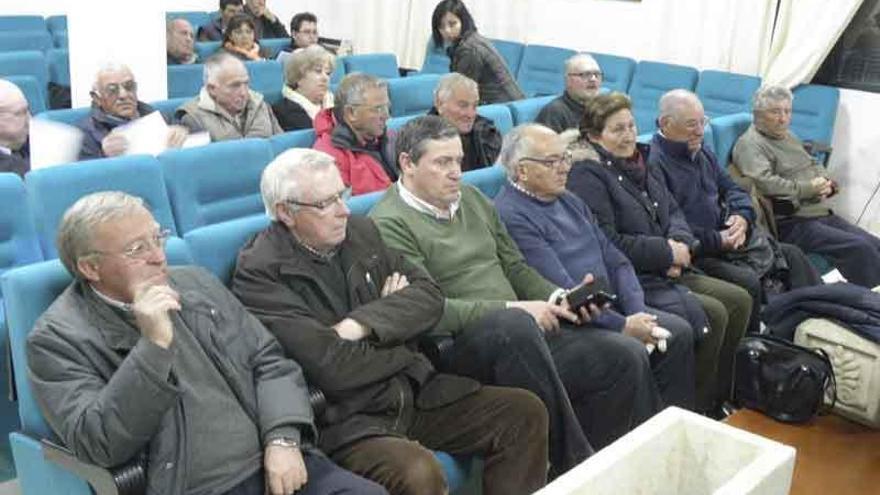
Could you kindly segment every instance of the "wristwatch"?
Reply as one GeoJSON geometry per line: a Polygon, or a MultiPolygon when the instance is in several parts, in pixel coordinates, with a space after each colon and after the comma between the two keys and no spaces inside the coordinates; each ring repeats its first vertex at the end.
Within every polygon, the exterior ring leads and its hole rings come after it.
{"type": "Polygon", "coordinates": [[[288,448],[299,449],[299,443],[295,440],[285,437],[279,437],[273,439],[268,442],[267,446],[278,446],[288,448]]]}

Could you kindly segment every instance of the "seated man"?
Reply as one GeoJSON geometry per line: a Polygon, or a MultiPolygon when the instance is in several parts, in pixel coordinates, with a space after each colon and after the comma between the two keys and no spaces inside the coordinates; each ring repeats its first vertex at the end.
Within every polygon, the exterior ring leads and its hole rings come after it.
{"type": "Polygon", "coordinates": [[[398,172],[386,129],[386,122],[389,116],[390,106],[387,88],[387,82],[371,75],[360,73],[350,73],[341,81],[335,93],[335,108],[323,110],[316,115],[314,124],[316,139],[312,148],[330,154],[335,160],[345,186],[351,188],[352,196],[385,189],[393,182],[397,180],[398,172]]]}
{"type": "Polygon", "coordinates": [[[763,281],[778,280],[790,288],[818,284],[821,280],[797,246],[780,243],[778,249],[765,231],[755,224],[755,215],[749,195],[731,179],[727,172],[718,166],[714,153],[702,144],[706,120],[702,104],[696,95],[688,90],[678,89],[666,93],[660,99],[659,129],[653,137],[647,162],[650,170],[661,175],[685,217],[693,234],[700,242],[694,264],[709,275],[735,284],[747,290],[753,298],[749,331],[755,333],[760,331],[759,313],[764,297],[763,281]]]}
{"type": "Polygon", "coordinates": [[[195,52],[194,47],[194,35],[192,27],[186,19],[180,18],[176,18],[167,22],[166,27],[167,61],[167,65],[184,65],[198,63],[198,56],[195,52]]]}
{"type": "Polygon", "coordinates": [[[611,292],[617,296],[617,300],[592,320],[591,325],[598,328],[583,331],[615,331],[654,347],[659,343],[651,332],[658,326],[671,332],[665,352],[655,352],[651,359],[655,377],[665,404],[691,409],[695,407],[694,338],[692,326],[681,317],[646,306],[644,294],[632,265],[623,253],[610,243],[596,223],[589,209],[581,200],[565,189],[567,175],[571,165],[565,142],[556,132],[539,124],[526,124],[516,128],[506,135],[498,162],[506,169],[508,180],[494,200],[498,213],[529,265],[554,284],[564,288],[575,288],[586,276],[606,281],[611,292]]]}
{"type": "MultiPolygon", "coordinates": [[[[132,122],[155,111],[152,107],[137,99],[137,83],[131,70],[125,65],[107,64],[98,71],[90,93],[92,100],[92,107],[89,115],[75,125],[84,133],[79,156],[79,160],[118,156],[125,153],[129,145],[128,141],[122,133],[114,132],[116,128],[132,122]]],[[[175,125],[168,128],[167,147],[181,147],[188,134],[187,128],[175,125]]]]}
{"type": "Polygon", "coordinates": [[[490,166],[495,162],[501,147],[502,137],[492,121],[477,114],[479,99],[478,84],[466,76],[456,73],[443,75],[434,91],[434,106],[427,114],[441,116],[458,130],[462,141],[464,156],[462,163],[462,172],[490,166]]]}
{"type": "Polygon", "coordinates": [[[266,5],[267,0],[247,0],[245,7],[245,13],[249,15],[254,19],[255,31],[255,35],[257,39],[272,38],[286,38],[289,36],[285,27],[278,17],[269,10],[266,5]]]}
{"type": "Polygon", "coordinates": [[[483,490],[485,494],[531,493],[545,484],[547,455],[547,417],[543,406],[533,394],[522,390],[483,386],[471,379],[435,373],[429,360],[415,350],[414,341],[439,321],[444,301],[435,283],[422,271],[385,246],[369,218],[351,216],[342,198],[345,188],[331,156],[315,150],[292,149],[277,157],[262,173],[261,190],[266,210],[274,222],[241,250],[232,284],[236,296],[275,334],[287,354],[302,363],[307,378],[328,396],[328,407],[321,420],[321,447],[341,465],[386,486],[392,494],[443,494],[448,492],[442,468],[428,448],[466,455],[476,454],[484,459],[483,490]]]}
{"type": "MultiPolygon", "coordinates": [[[[461,184],[461,163],[463,152],[457,130],[440,118],[429,116],[412,119],[401,130],[396,144],[403,178],[389,189],[371,212],[387,244],[427,271],[436,280],[447,299],[441,321],[434,327],[435,334],[455,336],[455,345],[438,359],[440,369],[474,377],[486,382],[530,389],[541,397],[551,415],[551,441],[558,452],[584,452],[580,444],[567,444],[579,430],[571,425],[566,403],[570,401],[585,437],[597,448],[603,447],[658,411],[662,403],[652,374],[645,346],[627,335],[574,326],[579,319],[569,308],[563,289],[550,282],[526,264],[489,200],[473,186],[461,184]]],[[[559,459],[575,459],[577,455],[550,457],[557,474],[570,467],[559,459]]],[[[599,311],[593,307],[593,315],[583,312],[579,320],[587,320],[599,311]]]]}
{"type": "Polygon", "coordinates": [[[228,23],[235,15],[242,14],[244,10],[243,0],[219,0],[219,11],[209,24],[200,26],[198,32],[198,41],[223,41],[223,34],[228,23]]]}
{"type": "Polygon", "coordinates": [[[317,44],[319,38],[317,24],[317,17],[313,14],[309,12],[301,12],[292,17],[290,23],[290,33],[291,40],[290,45],[283,48],[277,55],[276,60],[286,65],[292,53],[298,50],[317,44]]]}
{"type": "Polygon", "coordinates": [[[18,86],[4,79],[0,79],[0,172],[13,172],[22,177],[30,170],[29,139],[28,141],[30,115],[26,98],[18,86]]]}
{"type": "Polygon", "coordinates": [[[536,117],[535,122],[542,124],[559,133],[565,130],[578,128],[585,110],[585,105],[588,100],[600,92],[603,76],[602,72],[594,58],[590,55],[585,53],[579,53],[565,61],[565,90],[563,94],[546,105],[536,117]]]}
{"type": "Polygon", "coordinates": [[[218,53],[210,57],[204,64],[204,84],[198,96],[184,104],[176,110],[175,117],[192,132],[208,131],[212,142],[254,137],[265,138],[283,132],[268,103],[264,100],[263,95],[249,89],[249,74],[243,62],[228,53],[218,53]]]}
{"type": "Polygon", "coordinates": [[[37,403],[51,428],[78,459],[106,467],[118,466],[142,455],[146,457],[147,493],[274,494],[386,493],[379,486],[338,468],[314,447],[316,433],[304,377],[297,363],[285,358],[277,342],[218,280],[201,269],[190,267],[168,268],[163,248],[169,232],[161,230],[141,199],[119,192],[98,192],[81,198],[66,212],[59,227],[58,250],[63,264],[76,279],[38,320],[27,342],[29,377],[37,403]]]}
{"type": "Polygon", "coordinates": [[[792,211],[775,210],[779,240],[796,245],[807,253],[817,253],[827,257],[849,282],[872,288],[880,283],[880,239],[834,214],[825,200],[839,191],[838,184],[828,177],[828,171],[816,163],[812,156],[804,150],[803,144],[790,130],[793,95],[788,89],[780,86],[767,86],[758,90],[753,101],[753,123],[739,139],[733,149],[733,161],[744,176],[752,180],[760,193],[768,198],[790,202],[792,211]]]}

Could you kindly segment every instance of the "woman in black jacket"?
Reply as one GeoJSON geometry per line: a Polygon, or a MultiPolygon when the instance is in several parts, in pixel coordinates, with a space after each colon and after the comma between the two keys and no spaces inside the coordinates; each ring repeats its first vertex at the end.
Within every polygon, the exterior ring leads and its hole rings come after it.
{"type": "Polygon", "coordinates": [[[751,298],[745,290],[735,285],[699,273],[691,267],[691,255],[699,246],[676,202],[668,190],[661,174],[651,173],[646,164],[647,149],[636,143],[637,131],[629,98],[621,93],[615,92],[594,97],[588,104],[580,128],[581,134],[596,151],[599,159],[589,159],[576,163],[569,173],[568,188],[587,203],[610,240],[630,258],[645,289],[646,304],[684,317],[697,329],[701,305],[709,322],[709,331],[703,334],[696,351],[698,408],[715,413],[723,401],[729,398],[733,356],[738,342],[746,329],[751,309],[751,298]]]}
{"type": "Polygon", "coordinates": [[[451,60],[450,71],[460,73],[476,81],[479,87],[480,104],[500,103],[526,98],[501,56],[489,40],[478,34],[473,19],[461,0],[442,0],[435,8],[432,17],[432,35],[435,46],[445,46],[451,60]]]}
{"type": "Polygon", "coordinates": [[[283,131],[289,131],[313,128],[314,118],[320,111],[334,106],[334,99],[330,87],[330,78],[335,66],[334,55],[318,44],[294,52],[284,64],[285,83],[282,89],[283,99],[271,107],[283,131]]]}

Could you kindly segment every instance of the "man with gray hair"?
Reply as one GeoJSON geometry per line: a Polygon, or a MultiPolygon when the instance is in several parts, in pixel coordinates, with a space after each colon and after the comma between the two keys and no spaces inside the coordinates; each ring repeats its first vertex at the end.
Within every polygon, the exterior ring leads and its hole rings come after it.
{"type": "Polygon", "coordinates": [[[443,75],[434,91],[434,106],[427,114],[441,116],[458,130],[462,141],[464,155],[462,163],[462,172],[491,166],[497,157],[501,146],[502,138],[493,121],[477,114],[477,107],[479,103],[479,92],[477,83],[466,76],[455,72],[443,75]]]}
{"type": "Polygon", "coordinates": [[[557,132],[561,132],[568,129],[577,129],[584,114],[587,101],[600,92],[603,79],[603,74],[598,64],[592,56],[586,53],[579,53],[565,61],[565,90],[563,94],[546,105],[536,117],[535,122],[542,124],[557,132]]]}
{"type": "Polygon", "coordinates": [[[288,355],[300,362],[311,383],[325,392],[329,403],[321,418],[321,446],[338,464],[384,485],[393,494],[443,495],[448,491],[442,468],[429,448],[462,455],[478,455],[484,459],[483,494],[528,494],[542,486],[546,477],[547,419],[543,406],[531,393],[521,390],[480,386],[475,380],[437,373],[428,359],[416,350],[415,341],[431,329],[440,318],[445,303],[438,287],[423,271],[386,247],[371,219],[351,215],[343,199],[346,188],[331,156],[317,150],[293,149],[279,155],[263,172],[260,191],[272,224],[241,249],[231,287],[247,308],[273,332],[288,355]]]}
{"type": "MultiPolygon", "coordinates": [[[[115,130],[155,111],[152,107],[137,99],[137,83],[130,68],[125,65],[114,63],[103,65],[98,71],[90,93],[92,105],[90,114],[75,125],[84,132],[79,155],[80,160],[107,157],[112,157],[124,154],[130,145],[123,134],[115,130]]],[[[175,125],[169,127],[166,146],[174,148],[181,147],[188,135],[187,128],[175,125]]]]}
{"type": "Polygon", "coordinates": [[[192,64],[199,62],[198,55],[194,49],[194,33],[191,25],[185,18],[176,18],[168,21],[166,25],[167,65],[192,64]]]}
{"type": "Polygon", "coordinates": [[[331,155],[335,160],[344,184],[351,188],[352,195],[357,195],[385,189],[399,177],[392,143],[387,132],[386,123],[390,114],[390,105],[386,82],[372,75],[357,72],[346,75],[335,92],[335,108],[322,110],[315,118],[314,127],[317,136],[313,148],[331,155]]]}
{"type": "Polygon", "coordinates": [[[269,105],[261,94],[249,89],[249,75],[246,67],[242,61],[227,53],[219,53],[212,56],[205,62],[203,78],[204,84],[198,96],[179,107],[175,113],[176,118],[192,132],[208,131],[212,142],[252,137],[267,138],[283,132],[269,105]]]}
{"type": "Polygon", "coordinates": [[[29,141],[28,139],[30,115],[26,98],[18,86],[8,80],[0,79],[0,172],[13,172],[23,177],[30,168],[29,141]]]}
{"type": "Polygon", "coordinates": [[[779,86],[764,86],[756,92],[753,102],[753,123],[739,139],[733,149],[733,165],[746,177],[753,181],[759,193],[773,201],[779,240],[796,245],[808,253],[817,253],[827,257],[849,282],[872,288],[880,283],[880,239],[834,214],[828,204],[828,198],[839,192],[839,186],[804,148],[804,144],[790,130],[793,94],[787,88],[779,86]]]}
{"type": "Polygon", "coordinates": [[[57,238],[60,259],[75,279],[39,319],[27,342],[29,379],[44,417],[63,443],[84,461],[106,467],[146,461],[146,492],[167,494],[210,493],[227,495],[384,493],[379,487],[335,466],[315,446],[317,437],[303,373],[297,363],[285,358],[276,340],[215,277],[198,267],[168,267],[164,248],[169,232],[162,229],[140,199],[121,192],[99,192],[83,197],[66,211],[57,238]]]}

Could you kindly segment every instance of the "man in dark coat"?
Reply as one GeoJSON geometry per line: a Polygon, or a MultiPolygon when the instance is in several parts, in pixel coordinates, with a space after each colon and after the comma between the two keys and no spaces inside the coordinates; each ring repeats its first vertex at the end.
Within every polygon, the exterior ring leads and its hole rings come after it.
{"type": "Polygon", "coordinates": [[[236,15],[243,13],[244,9],[243,0],[219,0],[219,11],[210,23],[199,27],[198,32],[198,41],[222,41],[224,31],[230,19],[236,15]]]}
{"type": "Polygon", "coordinates": [[[371,220],[351,216],[342,198],[346,189],[331,156],[315,150],[295,149],[278,156],[264,171],[261,186],[264,203],[273,223],[242,249],[231,287],[244,304],[275,334],[285,351],[301,363],[309,380],[326,394],[329,406],[319,419],[322,430],[320,445],[342,466],[385,485],[391,493],[443,494],[447,489],[442,469],[429,449],[443,450],[453,454],[478,455],[484,459],[483,492],[487,494],[530,493],[545,484],[547,461],[547,414],[540,401],[528,391],[486,386],[468,378],[437,373],[428,359],[414,348],[415,339],[430,330],[440,318],[445,302],[436,284],[422,271],[385,246],[371,220]]]}
{"type": "Polygon", "coordinates": [[[598,64],[592,56],[586,53],[579,53],[565,61],[565,93],[543,107],[534,121],[542,124],[559,133],[567,129],[577,129],[584,114],[586,102],[600,92],[603,79],[603,74],[598,64]]]}
{"type": "Polygon", "coordinates": [[[22,176],[30,169],[28,136],[30,115],[28,108],[28,103],[24,95],[17,85],[6,80],[0,78],[0,172],[12,172],[22,176]]]}
{"type": "Polygon", "coordinates": [[[500,151],[502,137],[492,121],[477,114],[477,107],[479,103],[479,92],[477,83],[466,76],[456,73],[450,73],[441,78],[434,92],[434,107],[427,113],[441,116],[458,130],[461,138],[464,155],[461,167],[463,172],[493,165],[500,151]]]}
{"type": "Polygon", "coordinates": [[[255,27],[255,35],[257,39],[272,38],[288,38],[289,35],[283,23],[279,20],[277,16],[268,9],[266,5],[266,0],[248,0],[245,6],[245,12],[253,18],[255,27]]]}

